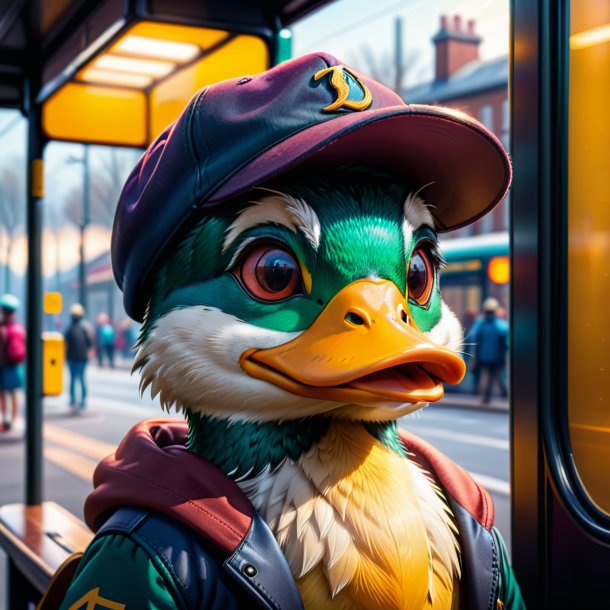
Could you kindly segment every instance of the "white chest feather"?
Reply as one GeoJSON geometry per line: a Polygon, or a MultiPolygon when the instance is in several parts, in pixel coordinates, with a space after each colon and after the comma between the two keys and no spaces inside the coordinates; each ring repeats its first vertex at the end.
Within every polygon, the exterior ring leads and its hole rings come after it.
{"type": "Polygon", "coordinates": [[[459,551],[451,514],[439,491],[416,465],[386,449],[358,423],[332,424],[325,437],[296,463],[288,461],[272,472],[268,469],[256,477],[238,483],[269,525],[285,554],[302,593],[306,608],[376,608],[410,610],[450,608],[455,592],[453,587],[459,576],[459,551]]]}

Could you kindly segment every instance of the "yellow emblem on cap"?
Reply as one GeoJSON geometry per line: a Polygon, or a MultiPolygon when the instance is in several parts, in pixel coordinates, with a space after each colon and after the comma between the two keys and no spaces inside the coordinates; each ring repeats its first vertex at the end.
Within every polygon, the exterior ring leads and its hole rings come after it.
{"type": "Polygon", "coordinates": [[[314,80],[318,80],[322,78],[327,74],[331,74],[330,82],[337,93],[337,97],[334,102],[323,109],[325,111],[332,111],[344,108],[361,111],[366,109],[372,104],[372,95],[364,83],[363,83],[353,74],[342,65],[338,65],[323,69],[317,72],[314,76],[314,80]],[[348,74],[360,87],[364,95],[363,100],[349,100],[350,86],[345,74],[348,74]]]}

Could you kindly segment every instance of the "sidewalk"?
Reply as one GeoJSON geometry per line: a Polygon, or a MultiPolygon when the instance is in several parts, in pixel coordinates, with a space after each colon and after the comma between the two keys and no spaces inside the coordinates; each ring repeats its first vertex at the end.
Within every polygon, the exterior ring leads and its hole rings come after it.
{"type": "Polygon", "coordinates": [[[477,395],[453,392],[446,392],[444,397],[437,403],[448,407],[469,408],[483,410],[500,411],[504,411],[508,412],[509,408],[509,399],[496,396],[493,397],[489,403],[483,403],[481,397],[477,395]]]}

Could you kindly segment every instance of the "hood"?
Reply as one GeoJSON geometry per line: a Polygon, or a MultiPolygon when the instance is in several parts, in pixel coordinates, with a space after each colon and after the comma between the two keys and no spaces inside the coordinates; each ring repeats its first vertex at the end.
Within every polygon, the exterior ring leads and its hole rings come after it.
{"type": "Polygon", "coordinates": [[[228,555],[233,553],[250,528],[254,510],[246,496],[236,484],[213,464],[187,450],[185,446],[188,430],[186,421],[160,418],[143,421],[130,430],[113,455],[106,457],[96,468],[93,479],[94,489],[85,502],[85,519],[91,529],[97,532],[114,508],[127,505],[149,508],[162,513],[183,523],[198,532],[213,545],[228,555]]]}
{"type": "Polygon", "coordinates": [[[432,476],[435,483],[439,484],[451,499],[462,507],[480,523],[486,530],[490,530],[494,522],[494,507],[493,500],[488,491],[472,478],[470,474],[434,447],[415,435],[403,429],[399,429],[399,436],[411,460],[418,464],[421,468],[432,476]]]}

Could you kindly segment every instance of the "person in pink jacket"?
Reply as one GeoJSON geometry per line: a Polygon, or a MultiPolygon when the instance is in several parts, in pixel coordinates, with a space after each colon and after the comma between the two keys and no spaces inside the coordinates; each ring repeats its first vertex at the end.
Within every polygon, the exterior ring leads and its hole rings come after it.
{"type": "Polygon", "coordinates": [[[0,408],[2,419],[0,423],[0,430],[5,431],[10,429],[15,423],[17,416],[17,395],[16,390],[22,387],[22,382],[18,368],[25,359],[25,329],[15,321],[15,313],[19,306],[19,300],[11,294],[4,294],[0,299],[0,408]],[[7,401],[9,406],[7,414],[7,401]]]}

